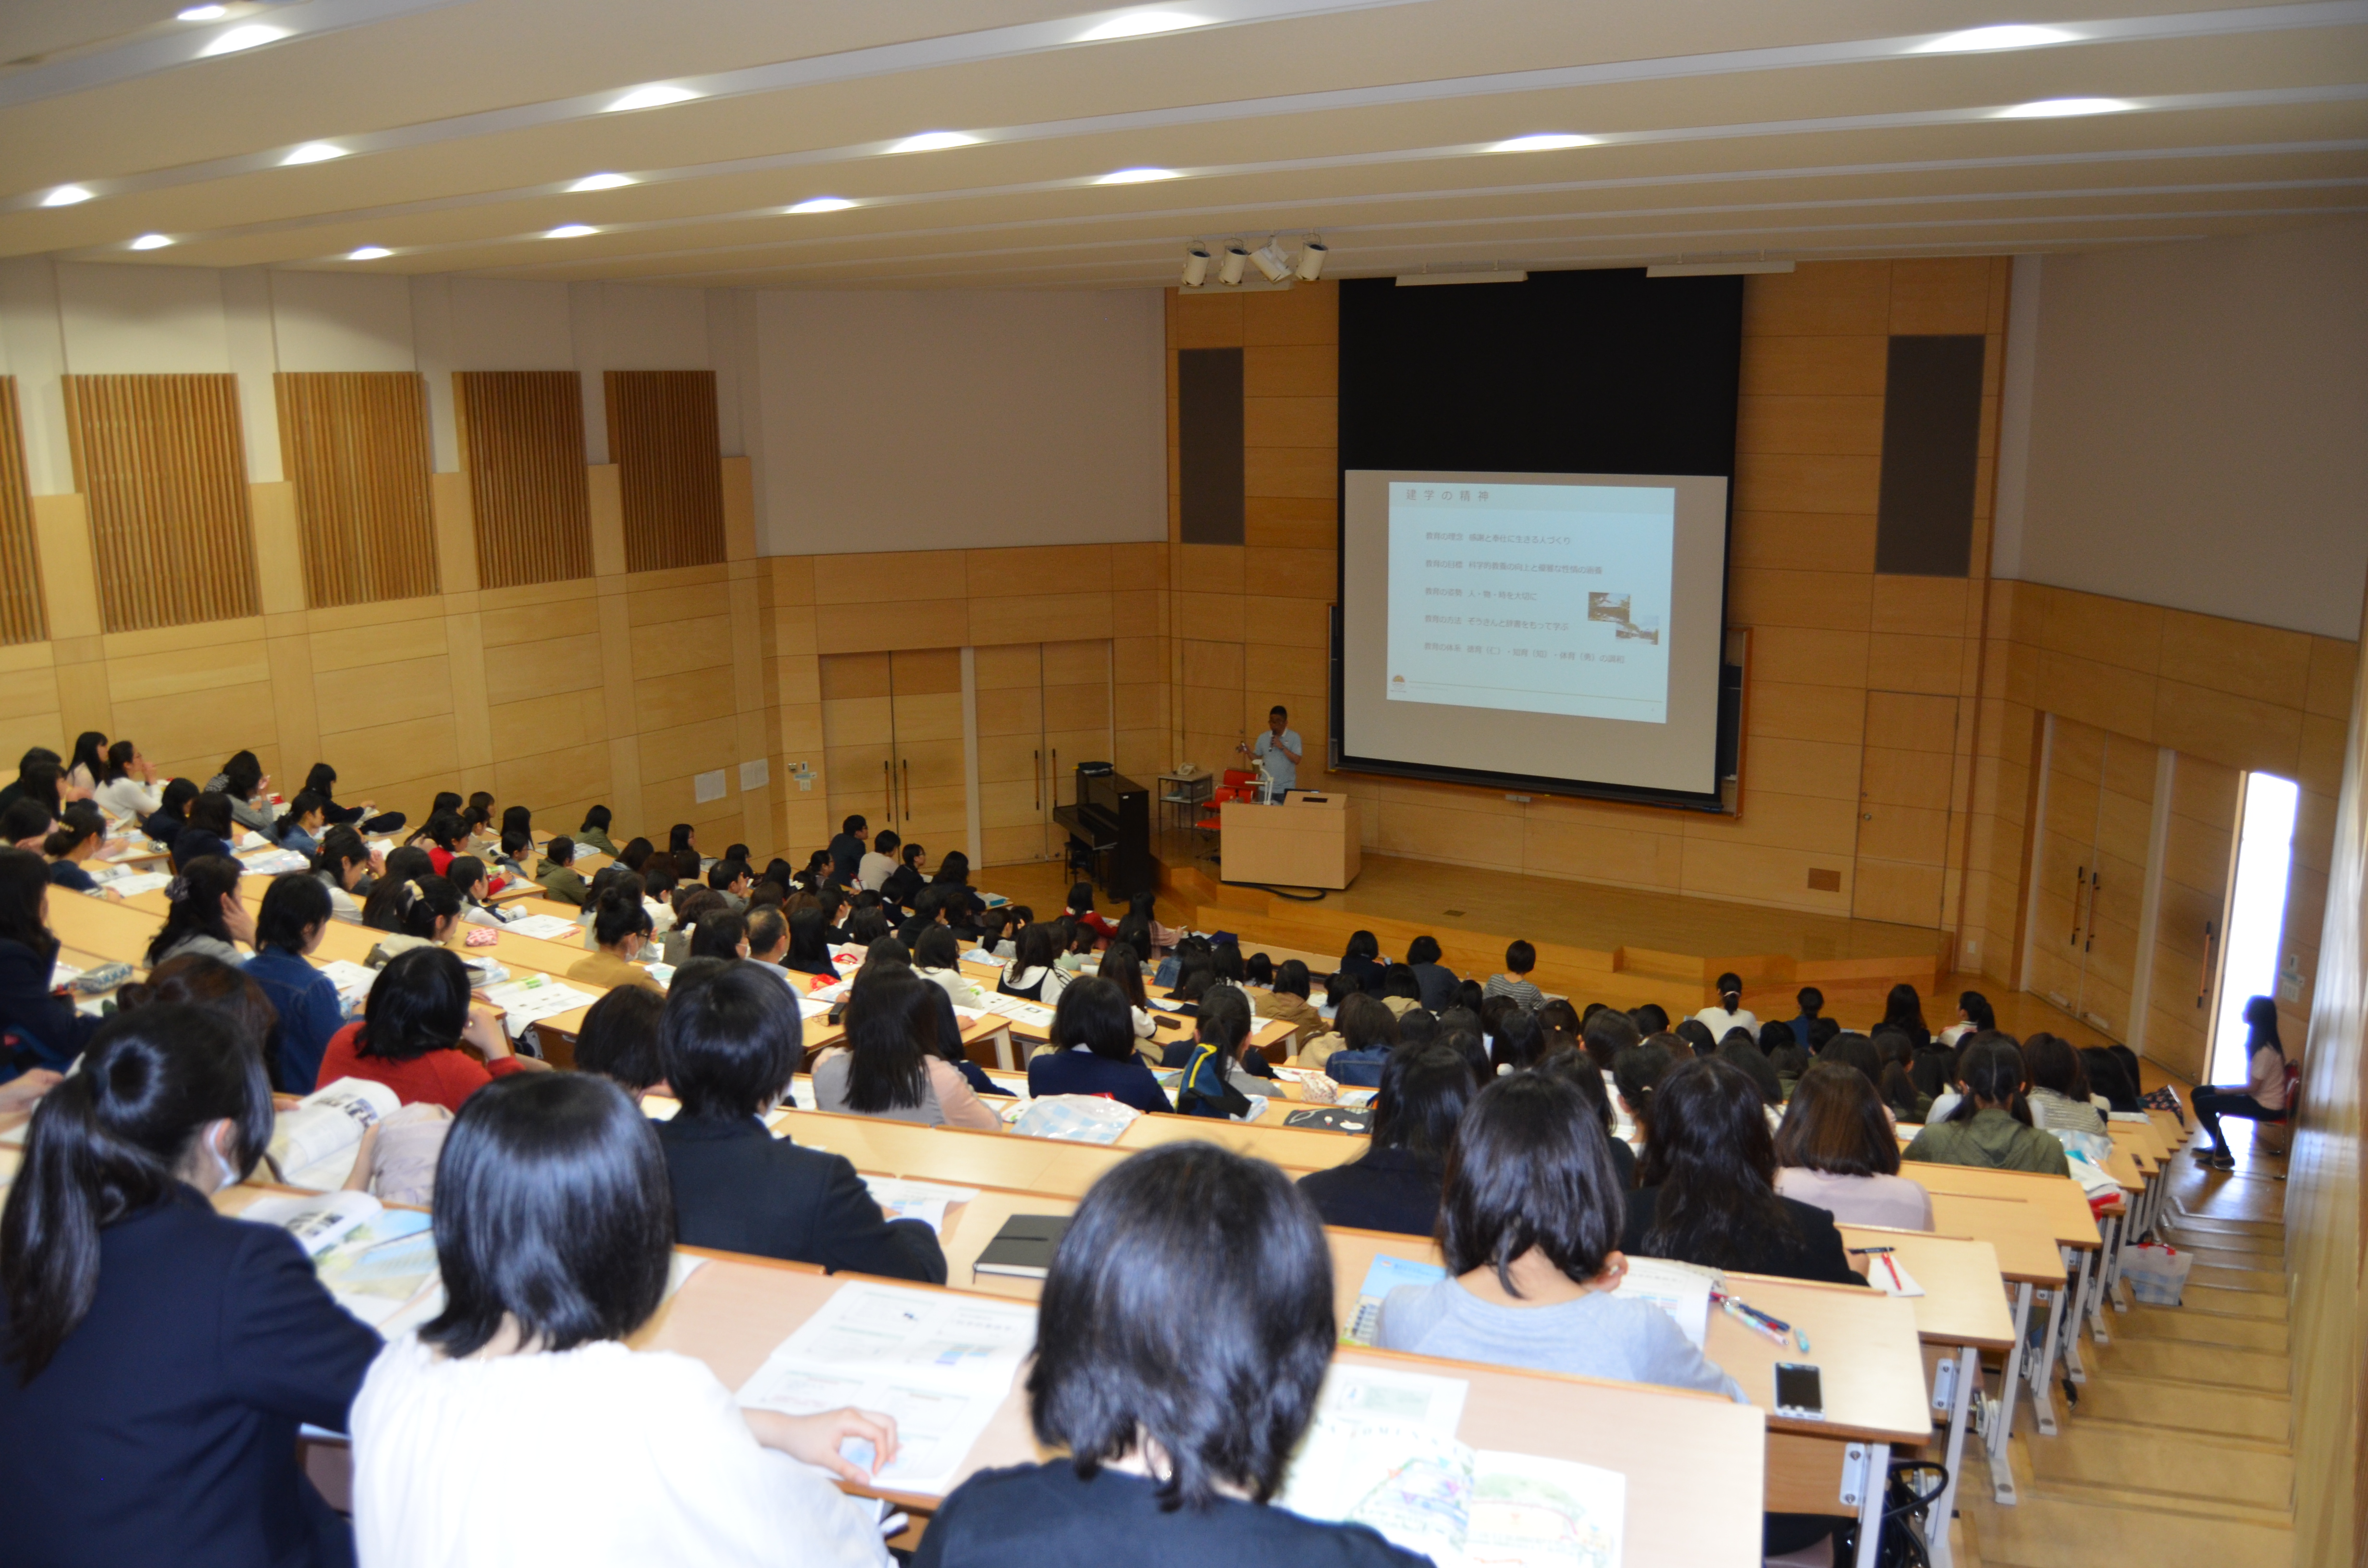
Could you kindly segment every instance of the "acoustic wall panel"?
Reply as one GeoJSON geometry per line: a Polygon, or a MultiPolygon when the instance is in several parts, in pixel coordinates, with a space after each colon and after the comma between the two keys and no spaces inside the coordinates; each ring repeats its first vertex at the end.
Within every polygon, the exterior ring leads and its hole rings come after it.
{"type": "Polygon", "coordinates": [[[1243,349],[1235,347],[1182,349],[1178,353],[1178,418],[1181,543],[1239,545],[1245,540],[1245,479],[1243,349]]]}
{"type": "Polygon", "coordinates": [[[0,377],[0,645],[43,641],[48,634],[32,520],[16,377],[0,377]]]}
{"type": "Polygon", "coordinates": [[[1964,577],[1970,572],[1981,417],[1985,336],[1970,335],[1894,335],[1888,341],[1875,570],[1884,574],[1964,577]]]}
{"type": "Polygon", "coordinates": [[[284,472],[295,487],[308,606],[317,608],[427,596],[439,589],[429,497],[430,454],[424,380],[417,372],[280,372],[274,375],[284,472]]]}
{"type": "Polygon", "coordinates": [[[712,370],[607,371],[604,376],[610,456],[619,467],[627,569],[646,571],[723,562],[726,557],[718,434],[716,381],[712,370]]]}
{"type": "Polygon", "coordinates": [[[480,587],[489,589],[587,577],[593,571],[589,495],[579,377],[575,371],[457,371],[453,377],[462,465],[469,476],[480,587]]]}

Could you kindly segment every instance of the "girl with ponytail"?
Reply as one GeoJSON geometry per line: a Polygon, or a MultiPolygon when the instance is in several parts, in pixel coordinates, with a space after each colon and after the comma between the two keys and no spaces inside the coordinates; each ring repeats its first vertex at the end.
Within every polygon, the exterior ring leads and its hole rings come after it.
{"type": "Polygon", "coordinates": [[[105,823],[98,807],[87,801],[76,801],[66,806],[59,825],[46,838],[41,848],[50,864],[48,874],[51,884],[79,892],[97,892],[99,885],[83,866],[103,844],[105,823]]]}
{"type": "Polygon", "coordinates": [[[15,1485],[8,1526],[12,1561],[326,1564],[353,1560],[347,1528],[303,1478],[293,1458],[300,1422],[340,1429],[381,1339],[334,1302],[290,1234],[216,1213],[207,1195],[239,1180],[259,1160],[274,1122],[261,1057],[227,1020],[199,1006],[159,1006],[115,1016],[95,1033],[82,1071],[49,1093],[32,1119],[22,1165],[0,1217],[0,1461],[15,1485]]]}
{"type": "Polygon", "coordinates": [[[253,917],[240,901],[238,886],[243,869],[235,859],[222,856],[203,856],[188,861],[165,890],[169,905],[166,922],[150,943],[144,960],[152,968],[180,953],[201,953],[237,967],[245,961],[235,944],[243,942],[252,947],[256,936],[253,917]]]}
{"type": "Polygon", "coordinates": [[[2022,1053],[2014,1039],[1993,1029],[1970,1037],[1958,1067],[1960,1097],[1945,1120],[1926,1125],[1903,1153],[1907,1160],[2069,1176],[2064,1145],[2050,1134],[2035,1129],[2025,1094],[2028,1083],[2022,1053]]]}
{"type": "Polygon", "coordinates": [[[443,946],[464,922],[464,903],[459,892],[447,878],[426,871],[407,876],[400,875],[391,858],[389,870],[365,906],[363,922],[387,933],[374,950],[392,956],[418,947],[443,946]]]}

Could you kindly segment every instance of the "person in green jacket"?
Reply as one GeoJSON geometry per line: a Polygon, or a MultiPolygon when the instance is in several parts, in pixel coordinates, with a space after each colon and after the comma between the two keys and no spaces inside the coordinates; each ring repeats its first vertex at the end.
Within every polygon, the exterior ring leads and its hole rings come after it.
{"type": "Polygon", "coordinates": [[[550,840],[537,868],[536,879],[543,887],[543,896],[554,902],[583,907],[586,898],[586,885],[579,874],[569,869],[575,853],[575,842],[563,835],[550,840]]]}
{"type": "Polygon", "coordinates": [[[620,853],[608,833],[612,821],[611,810],[604,805],[596,804],[587,809],[584,822],[575,839],[575,843],[614,857],[620,853]]]}
{"type": "Polygon", "coordinates": [[[1907,1160],[2069,1176],[2068,1160],[2061,1142],[2033,1126],[2024,1096],[2026,1080],[2023,1058],[2016,1041],[2000,1032],[1986,1031],[1968,1043],[1960,1065],[1960,1100],[1944,1121],[1924,1127],[1903,1153],[1907,1160]]]}

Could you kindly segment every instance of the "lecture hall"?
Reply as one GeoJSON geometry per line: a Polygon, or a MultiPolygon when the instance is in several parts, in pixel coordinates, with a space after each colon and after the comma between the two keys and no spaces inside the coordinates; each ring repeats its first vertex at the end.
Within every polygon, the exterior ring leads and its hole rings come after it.
{"type": "Polygon", "coordinates": [[[1606,0],[88,0],[0,5],[0,1470],[11,1482],[0,1557],[24,1568],[805,1567],[2338,1568],[2368,1564],[2368,1205],[2360,1187],[2368,1033],[2368,0],[1613,5],[1606,0]]]}

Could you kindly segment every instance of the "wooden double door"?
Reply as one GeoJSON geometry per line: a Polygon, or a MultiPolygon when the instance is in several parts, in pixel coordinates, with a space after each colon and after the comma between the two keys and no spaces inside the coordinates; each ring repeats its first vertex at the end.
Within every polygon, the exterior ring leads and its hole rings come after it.
{"type": "Polygon", "coordinates": [[[848,815],[861,814],[869,824],[868,839],[883,829],[894,830],[907,843],[921,842],[931,863],[968,844],[969,796],[961,649],[825,654],[820,660],[825,777],[832,831],[848,815]]]}
{"type": "Polygon", "coordinates": [[[1081,760],[1113,760],[1112,646],[1107,639],[975,648],[973,652],[980,799],[982,865],[1057,858],[1064,850],[1067,834],[1052,824],[1053,808],[1075,801],[1075,766],[1081,760]]]}
{"type": "Polygon", "coordinates": [[[2051,716],[2027,954],[2026,988],[2119,1042],[2134,1040],[2133,1005],[2142,962],[2154,958],[2140,952],[2161,757],[2157,746],[2056,715],[2051,716]]]}

